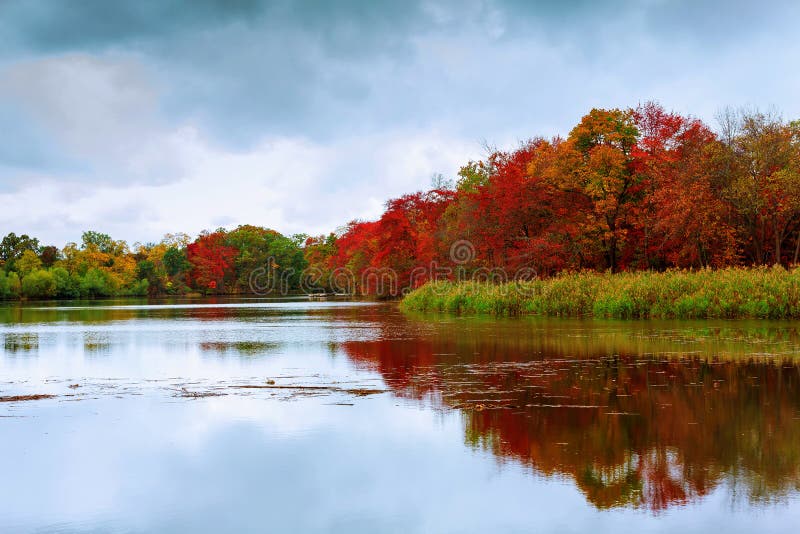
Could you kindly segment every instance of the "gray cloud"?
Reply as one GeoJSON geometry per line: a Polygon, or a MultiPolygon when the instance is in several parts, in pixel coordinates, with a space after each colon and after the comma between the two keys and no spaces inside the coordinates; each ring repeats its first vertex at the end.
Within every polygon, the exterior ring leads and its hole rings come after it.
{"type": "MultiPolygon", "coordinates": [[[[800,4],[789,1],[770,2],[669,0],[551,1],[478,0],[450,1],[210,1],[147,0],[127,1],[8,0],[0,4],[0,195],[47,182],[117,188],[191,183],[205,158],[216,161],[263,151],[266,142],[310,143],[312,154],[326,153],[327,171],[314,170],[317,191],[336,191],[370,184],[370,198],[398,193],[400,187],[425,186],[432,172],[455,173],[456,167],[429,167],[436,162],[453,160],[418,153],[406,181],[382,169],[374,154],[395,158],[384,165],[398,167],[404,156],[392,147],[412,146],[411,138],[432,131],[441,143],[452,143],[466,157],[478,156],[480,140],[504,146],[533,135],[564,134],[591,107],[630,106],[653,98],[676,110],[710,120],[721,105],[774,105],[790,117],[800,115],[797,28],[800,4]]],[[[236,219],[234,206],[209,207],[208,221],[236,219]]],[[[231,185],[244,184],[257,171],[248,167],[247,176],[225,176],[231,185]]],[[[365,214],[354,198],[340,211],[365,214]]],[[[310,213],[303,223],[315,228],[324,224],[310,213]]]]}
{"type": "Polygon", "coordinates": [[[323,1],[259,0],[182,2],[177,0],[143,0],[138,2],[11,0],[0,9],[7,58],[75,53],[141,55],[163,90],[160,110],[172,119],[200,121],[218,141],[244,147],[266,133],[322,137],[342,135],[342,129],[368,131],[395,123],[406,125],[442,119],[437,110],[451,111],[444,119],[459,123],[466,113],[498,117],[498,124],[482,123],[461,128],[485,127],[480,136],[491,136],[511,119],[506,109],[535,106],[542,84],[554,87],[577,80],[563,79],[574,70],[594,82],[595,69],[630,86],[643,85],[626,66],[629,62],[653,78],[681,75],[680,68],[692,69],[764,34],[792,36],[799,9],[795,2],[775,2],[767,6],[746,2],[698,2],[687,0],[535,1],[323,1]],[[505,60],[514,47],[525,49],[512,64],[505,60]],[[460,66],[447,62],[459,54],[467,55],[460,66]],[[444,45],[437,51],[423,45],[438,42],[444,45]],[[652,72],[654,62],[665,71],[652,72]],[[487,88],[490,82],[505,89],[487,88]]]}
{"type": "Polygon", "coordinates": [[[57,170],[71,172],[77,171],[80,167],[70,155],[60,150],[55,142],[51,139],[50,132],[45,128],[30,121],[30,117],[21,110],[6,103],[0,102],[0,128],[8,132],[13,130],[13,135],[2,136],[4,142],[0,142],[0,177],[7,178],[0,181],[0,190],[20,185],[22,178],[16,174],[22,169],[26,169],[30,172],[57,170]]]}
{"type": "Polygon", "coordinates": [[[82,0],[77,2],[66,0],[11,0],[0,6],[2,17],[2,34],[7,45],[6,50],[12,49],[43,53],[54,53],[79,50],[88,51],[124,45],[143,40],[164,38],[177,32],[190,32],[256,14],[259,10],[260,2],[245,0],[193,0],[189,2],[178,0],[146,0],[131,2],[109,2],[102,0],[82,0]]]}

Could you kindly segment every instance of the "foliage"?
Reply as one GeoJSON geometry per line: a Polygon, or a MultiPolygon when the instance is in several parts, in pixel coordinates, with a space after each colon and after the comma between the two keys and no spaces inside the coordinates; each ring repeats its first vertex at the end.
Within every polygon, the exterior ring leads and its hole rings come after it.
{"type": "Polygon", "coordinates": [[[116,250],[118,250],[118,243],[111,239],[109,235],[93,231],[87,231],[82,234],[82,244],[84,249],[94,249],[107,254],[111,254],[116,250]]]}
{"type": "Polygon", "coordinates": [[[308,244],[306,254],[319,273],[351,272],[358,292],[380,294],[385,288],[363,282],[371,272],[393,272],[398,282],[412,288],[433,277],[430,271],[419,276],[409,276],[432,262],[450,267],[444,278],[495,270],[509,277],[523,269],[545,278],[566,270],[619,271],[714,268],[739,265],[792,265],[800,262],[800,129],[797,122],[786,122],[771,115],[750,111],[730,112],[724,116],[719,137],[698,119],[669,112],[653,102],[631,109],[592,109],[565,138],[535,138],[508,152],[492,150],[484,160],[468,162],[460,171],[455,190],[435,190],[407,195],[389,202],[378,221],[353,221],[337,234],[334,247],[320,238],[308,244]],[[475,249],[468,261],[454,265],[446,253],[451,244],[465,240],[475,249]]]}
{"type": "Polygon", "coordinates": [[[64,267],[55,267],[49,270],[52,274],[55,282],[55,296],[61,298],[79,298],[81,295],[81,278],[75,273],[69,273],[64,267]]]}
{"type": "Polygon", "coordinates": [[[18,236],[12,232],[5,236],[0,242],[0,266],[4,267],[6,271],[10,271],[14,269],[15,261],[20,258],[25,251],[31,251],[35,253],[39,252],[39,242],[37,238],[32,238],[25,234],[18,236]]]}
{"type": "Polygon", "coordinates": [[[239,293],[249,291],[249,275],[257,267],[273,267],[290,290],[299,288],[301,275],[307,265],[304,247],[306,235],[286,236],[269,229],[247,225],[229,232],[218,230],[212,233],[204,232],[193,241],[184,233],[167,234],[159,243],[135,244],[132,251],[124,241],[115,240],[109,235],[94,231],[83,232],[80,246],[70,242],[60,251],[54,247],[40,247],[35,238],[10,234],[3,239],[4,269],[0,269],[0,299],[29,298],[99,298],[117,296],[153,296],[167,294],[186,294],[194,291],[220,293],[239,293]]]}
{"type": "Polygon", "coordinates": [[[236,248],[225,245],[225,233],[221,231],[203,234],[194,242],[187,246],[187,258],[192,266],[190,276],[194,287],[209,292],[222,292],[225,285],[226,278],[229,282],[233,273],[233,262],[238,252],[236,248]]]}
{"type": "Polygon", "coordinates": [[[50,268],[60,257],[60,253],[57,247],[50,245],[48,246],[42,247],[39,256],[42,266],[46,268],[50,268]]]}
{"type": "Polygon", "coordinates": [[[187,258],[185,249],[172,246],[165,251],[162,258],[166,272],[170,276],[174,276],[187,271],[192,267],[187,258]]]}
{"type": "Polygon", "coordinates": [[[51,272],[39,269],[31,272],[25,275],[21,283],[21,289],[22,295],[28,298],[50,298],[55,296],[57,287],[55,277],[51,272]]]}
{"type": "Polygon", "coordinates": [[[39,270],[42,266],[42,262],[36,253],[31,250],[25,250],[17,260],[15,266],[19,274],[23,277],[32,272],[39,270]]]}
{"type": "Polygon", "coordinates": [[[21,288],[18,274],[14,272],[7,273],[0,270],[0,298],[15,298],[19,296],[21,288]]]}
{"type": "Polygon", "coordinates": [[[91,298],[98,297],[106,297],[115,295],[119,289],[116,285],[114,279],[109,272],[96,268],[92,268],[86,272],[81,281],[80,286],[81,295],[91,298]]]}
{"type": "Polygon", "coordinates": [[[225,239],[225,244],[237,251],[233,264],[237,275],[233,283],[232,289],[236,292],[250,292],[250,276],[256,269],[269,268],[276,280],[283,280],[288,288],[295,289],[299,287],[301,274],[305,269],[307,264],[300,246],[305,240],[305,236],[287,237],[273,230],[249,225],[242,225],[227,233],[225,239]]]}

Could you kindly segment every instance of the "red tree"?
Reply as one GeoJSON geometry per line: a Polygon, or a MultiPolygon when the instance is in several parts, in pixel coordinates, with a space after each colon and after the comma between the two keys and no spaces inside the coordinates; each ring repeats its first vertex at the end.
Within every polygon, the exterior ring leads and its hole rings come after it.
{"type": "Polygon", "coordinates": [[[224,291],[226,277],[230,278],[233,273],[233,263],[238,253],[237,248],[225,245],[225,232],[218,231],[213,233],[202,234],[192,243],[187,246],[187,257],[192,266],[190,274],[190,281],[195,289],[207,290],[224,291]]]}

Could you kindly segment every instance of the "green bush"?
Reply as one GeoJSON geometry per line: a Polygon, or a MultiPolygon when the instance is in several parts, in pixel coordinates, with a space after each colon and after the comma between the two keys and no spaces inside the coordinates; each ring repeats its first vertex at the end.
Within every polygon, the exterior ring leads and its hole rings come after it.
{"type": "Polygon", "coordinates": [[[131,296],[147,296],[149,288],[149,281],[146,279],[141,279],[133,283],[125,292],[126,295],[131,296]]]}
{"type": "Polygon", "coordinates": [[[21,289],[21,286],[19,278],[16,272],[7,273],[1,270],[0,271],[0,299],[10,299],[19,297],[21,289]]]}
{"type": "Polygon", "coordinates": [[[7,277],[5,271],[0,269],[0,299],[10,298],[10,292],[8,286],[8,282],[7,277]]]}
{"type": "Polygon", "coordinates": [[[104,297],[116,295],[118,289],[112,278],[108,274],[101,270],[97,269],[89,269],[80,281],[80,288],[81,296],[92,298],[97,297],[104,297]]]}
{"type": "Polygon", "coordinates": [[[21,284],[21,291],[22,295],[28,298],[48,298],[56,296],[56,281],[53,275],[48,271],[39,269],[32,271],[23,278],[21,284]]]}
{"type": "Polygon", "coordinates": [[[55,267],[50,270],[54,278],[56,285],[56,297],[61,298],[79,298],[81,295],[81,278],[76,274],[71,274],[65,269],[61,267],[55,267]]]}

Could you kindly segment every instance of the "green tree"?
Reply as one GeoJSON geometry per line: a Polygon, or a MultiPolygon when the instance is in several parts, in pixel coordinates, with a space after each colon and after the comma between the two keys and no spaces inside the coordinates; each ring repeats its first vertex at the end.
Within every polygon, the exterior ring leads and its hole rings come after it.
{"type": "Polygon", "coordinates": [[[477,162],[471,161],[466,165],[461,167],[458,173],[459,178],[457,179],[456,186],[459,191],[463,193],[474,193],[479,188],[488,184],[491,177],[495,173],[494,160],[491,156],[486,162],[481,161],[477,162]]]}
{"type": "Polygon", "coordinates": [[[18,274],[15,272],[6,273],[0,270],[0,298],[17,298],[20,294],[21,287],[18,274]]]}
{"type": "Polygon", "coordinates": [[[285,281],[290,289],[295,289],[299,287],[300,275],[307,265],[303,252],[302,245],[308,236],[300,234],[288,237],[270,229],[248,225],[241,225],[226,235],[226,244],[235,248],[239,251],[234,263],[236,280],[235,284],[238,291],[245,292],[249,291],[250,276],[257,268],[270,268],[277,279],[285,281]]]}
{"type": "Polygon", "coordinates": [[[163,292],[165,288],[165,279],[163,281],[164,267],[156,265],[155,261],[149,260],[142,260],[137,263],[137,280],[131,288],[132,294],[143,295],[150,291],[155,294],[163,292]],[[146,281],[146,284],[141,283],[146,281]]]}
{"type": "Polygon", "coordinates": [[[55,296],[59,298],[79,298],[81,295],[81,280],[77,273],[70,274],[67,270],[62,267],[55,267],[50,270],[52,274],[56,285],[55,296]]]}
{"type": "Polygon", "coordinates": [[[124,294],[131,296],[147,296],[149,293],[150,284],[148,279],[140,279],[133,283],[125,290],[124,294]]]}
{"type": "Polygon", "coordinates": [[[5,236],[0,243],[0,265],[4,266],[6,271],[14,270],[14,262],[22,255],[24,251],[29,250],[35,253],[39,253],[39,242],[37,238],[32,238],[25,234],[18,236],[12,232],[5,236]]]}
{"type": "Polygon", "coordinates": [[[173,276],[183,273],[191,269],[191,264],[188,260],[184,249],[173,246],[166,250],[163,257],[164,266],[168,275],[173,276]]]}
{"type": "Polygon", "coordinates": [[[117,293],[117,288],[114,279],[110,277],[108,273],[96,268],[88,270],[86,274],[81,281],[81,295],[92,298],[97,297],[112,296],[117,293]]]}
{"type": "Polygon", "coordinates": [[[94,248],[99,251],[108,254],[113,254],[115,249],[115,241],[107,234],[100,233],[95,231],[87,231],[82,234],[82,248],[87,249],[94,248]]]}
{"type": "Polygon", "coordinates": [[[21,289],[22,295],[28,298],[48,298],[55,297],[57,285],[54,277],[49,271],[39,269],[31,272],[25,275],[21,283],[21,289]]]}

